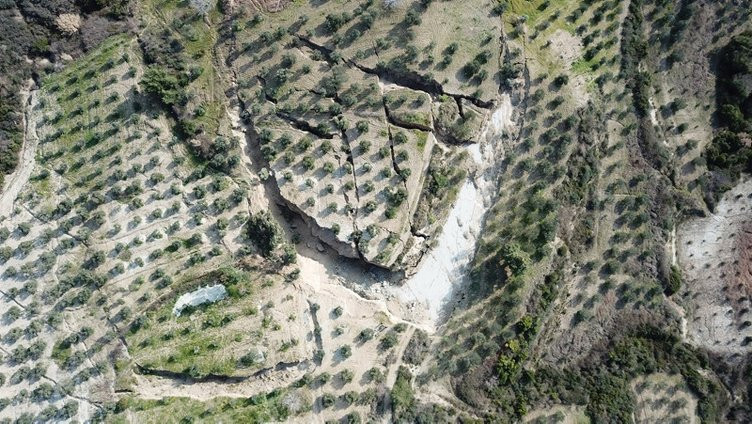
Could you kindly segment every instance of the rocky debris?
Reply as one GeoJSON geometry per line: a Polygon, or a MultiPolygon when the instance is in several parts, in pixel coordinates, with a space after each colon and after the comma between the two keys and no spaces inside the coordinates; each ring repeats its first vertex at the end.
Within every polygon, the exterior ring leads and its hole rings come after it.
{"type": "Polygon", "coordinates": [[[80,15],[76,14],[61,14],[55,19],[55,23],[62,32],[68,34],[73,34],[79,31],[81,26],[82,22],[80,15]]]}
{"type": "Polygon", "coordinates": [[[443,101],[437,102],[433,104],[433,115],[435,118],[435,125],[437,132],[442,139],[455,143],[464,144],[477,142],[479,138],[485,120],[485,116],[487,111],[474,105],[469,101],[464,99],[450,98],[444,98],[443,101]]]}
{"type": "Polygon", "coordinates": [[[252,365],[264,363],[266,361],[266,357],[264,353],[260,348],[256,347],[252,347],[248,353],[244,357],[252,365]]]}

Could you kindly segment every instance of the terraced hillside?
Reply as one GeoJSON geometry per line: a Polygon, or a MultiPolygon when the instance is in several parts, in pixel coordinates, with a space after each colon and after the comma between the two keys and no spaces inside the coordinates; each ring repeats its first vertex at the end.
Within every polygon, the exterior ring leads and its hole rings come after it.
{"type": "MultiPolygon", "coordinates": [[[[416,225],[413,219],[422,197],[431,158],[460,144],[477,142],[482,125],[497,98],[501,60],[499,19],[482,12],[491,6],[479,3],[475,13],[453,14],[447,5],[412,2],[392,7],[370,1],[344,10],[336,3],[292,8],[264,20],[252,18],[237,30],[229,65],[237,70],[238,98],[260,156],[264,158],[287,206],[304,216],[320,237],[344,256],[355,257],[389,268],[403,268],[420,250],[437,225],[416,225]],[[473,30],[460,32],[461,38],[440,34],[424,37],[437,22],[473,30]]],[[[442,222],[439,212],[431,221],[442,222]]]]}
{"type": "MultiPolygon", "coordinates": [[[[110,5],[44,3],[0,5],[0,18],[10,16],[37,41],[7,51],[30,61],[14,70],[1,60],[16,97],[0,104],[0,150],[4,177],[0,191],[0,422],[568,422],[749,422],[750,368],[748,245],[752,51],[750,1],[661,0],[657,1],[486,0],[318,1],[303,2],[134,0],[110,5]],[[55,20],[56,31],[30,20],[55,20]]],[[[1,30],[0,46],[17,31],[1,30]]]]}

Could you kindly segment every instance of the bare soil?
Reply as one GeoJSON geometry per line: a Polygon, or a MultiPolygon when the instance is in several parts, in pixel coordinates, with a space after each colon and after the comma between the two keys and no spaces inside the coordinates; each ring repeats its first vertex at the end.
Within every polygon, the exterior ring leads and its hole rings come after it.
{"type": "Polygon", "coordinates": [[[684,288],[681,293],[681,299],[687,315],[687,335],[690,342],[718,353],[732,355],[749,352],[752,338],[752,317],[750,313],[750,288],[749,269],[750,265],[749,250],[752,240],[752,210],[748,199],[752,196],[752,181],[747,177],[724,195],[714,211],[707,217],[690,220],[677,228],[677,240],[678,260],[684,275],[684,288]]]}

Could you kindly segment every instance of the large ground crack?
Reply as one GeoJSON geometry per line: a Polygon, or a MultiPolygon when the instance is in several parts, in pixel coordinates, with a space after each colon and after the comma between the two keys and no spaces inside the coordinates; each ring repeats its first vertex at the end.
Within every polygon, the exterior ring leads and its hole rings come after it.
{"type": "MultiPolygon", "coordinates": [[[[353,243],[348,243],[335,238],[321,236],[326,231],[332,231],[330,229],[322,227],[314,218],[303,211],[294,203],[282,195],[280,187],[275,178],[271,178],[264,183],[267,193],[274,202],[290,213],[301,218],[319,240],[331,247],[341,255],[349,257],[359,257],[359,252],[353,243]]],[[[270,166],[269,160],[264,159],[259,151],[259,147],[257,139],[257,132],[252,118],[248,113],[249,109],[247,104],[236,89],[235,96],[241,117],[240,124],[246,128],[245,141],[247,146],[250,151],[248,154],[260,158],[264,166],[270,166]]],[[[345,192],[345,200],[348,205],[352,204],[345,192]]],[[[231,68],[230,69],[237,82],[237,75],[235,70],[231,68]]]]}
{"type": "Polygon", "coordinates": [[[353,224],[354,230],[351,241],[355,244],[355,249],[359,257],[365,261],[368,262],[365,258],[364,254],[360,246],[361,236],[361,232],[358,226],[358,215],[360,208],[360,197],[359,188],[356,175],[355,163],[352,151],[353,149],[345,131],[342,131],[342,136],[347,145],[347,151],[346,149],[347,159],[351,168],[351,174],[354,187],[355,199],[355,205],[353,213],[353,224]]]}
{"type": "Polygon", "coordinates": [[[317,127],[311,125],[306,121],[293,116],[283,112],[277,111],[276,115],[291,124],[297,129],[301,131],[309,133],[317,137],[327,139],[334,139],[334,134],[324,131],[323,131],[317,127]]]}
{"type": "Polygon", "coordinates": [[[183,383],[188,384],[213,382],[211,383],[230,384],[236,384],[261,377],[271,372],[275,372],[284,371],[298,366],[308,361],[307,359],[288,362],[279,362],[274,365],[260,369],[249,375],[245,376],[233,376],[217,374],[209,374],[205,376],[195,377],[187,373],[146,367],[135,362],[136,370],[143,375],[147,375],[156,376],[173,380],[178,380],[183,383]]]}
{"type": "MultiPolygon", "coordinates": [[[[307,300],[308,305],[314,327],[314,340],[317,348],[320,352],[324,351],[323,345],[323,341],[321,335],[321,328],[320,324],[318,320],[317,311],[318,310],[317,305],[315,305],[309,300],[307,300]]],[[[317,363],[315,364],[321,366],[321,359],[315,357],[314,360],[317,363]]]]}
{"type": "MultiPolygon", "coordinates": [[[[405,88],[417,91],[422,91],[430,94],[434,97],[443,96],[449,96],[453,98],[457,101],[461,99],[467,100],[476,106],[485,109],[489,109],[493,107],[493,101],[485,101],[476,97],[460,93],[452,93],[445,90],[442,84],[430,77],[408,69],[396,69],[385,66],[378,66],[374,68],[366,66],[358,62],[351,58],[342,58],[343,62],[367,74],[374,75],[382,79],[405,88]]],[[[296,37],[307,46],[312,49],[321,52],[329,64],[335,64],[339,61],[335,59],[333,50],[323,45],[317,43],[303,35],[297,34],[296,37]]]]}
{"type": "Polygon", "coordinates": [[[392,164],[394,171],[403,183],[405,190],[407,190],[406,180],[403,176],[402,170],[400,168],[396,159],[393,136],[392,135],[391,128],[388,128],[388,132],[390,151],[391,158],[392,164]]]}

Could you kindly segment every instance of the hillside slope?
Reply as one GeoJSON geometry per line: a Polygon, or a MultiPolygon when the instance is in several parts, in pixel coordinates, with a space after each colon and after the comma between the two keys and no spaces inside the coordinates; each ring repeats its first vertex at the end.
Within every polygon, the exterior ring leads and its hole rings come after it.
{"type": "Polygon", "coordinates": [[[0,416],[2,422],[92,421],[117,422],[743,422],[752,421],[749,259],[752,69],[752,5],[749,0],[571,1],[526,0],[305,2],[135,0],[131,2],[12,2],[2,6],[2,46],[23,39],[1,62],[0,113],[0,173],[8,175],[0,193],[0,416]]]}

